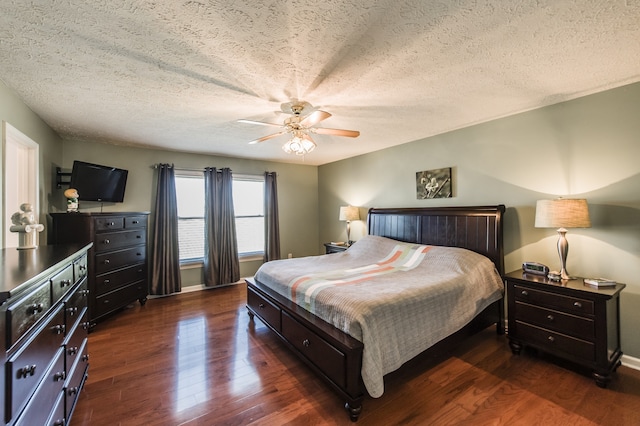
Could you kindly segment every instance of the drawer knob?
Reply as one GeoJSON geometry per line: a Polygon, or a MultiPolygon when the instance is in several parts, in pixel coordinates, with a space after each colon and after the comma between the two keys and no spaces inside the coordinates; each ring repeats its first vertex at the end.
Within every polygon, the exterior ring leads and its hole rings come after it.
{"type": "Polygon", "coordinates": [[[86,265],[79,265],[79,270],[82,271],[86,270],[87,269],[86,265]]]}
{"type": "Polygon", "coordinates": [[[577,302],[574,302],[573,306],[577,308],[582,308],[582,304],[580,302],[576,301],[577,302]]]}
{"type": "Polygon", "coordinates": [[[302,346],[309,347],[310,345],[310,341],[308,339],[304,339],[306,340],[303,340],[302,344],[304,345],[302,346]]]}
{"type": "Polygon", "coordinates": [[[83,360],[81,361],[87,362],[89,359],[89,354],[85,354],[81,359],[83,360]]]}
{"type": "Polygon", "coordinates": [[[23,378],[34,375],[37,367],[36,365],[29,365],[18,369],[17,373],[17,377],[18,379],[23,378]]]}
{"type": "Polygon", "coordinates": [[[67,307],[67,312],[68,312],[70,316],[74,316],[78,311],[78,307],[69,307],[68,309],[67,307]]]}
{"type": "Polygon", "coordinates": [[[547,316],[548,321],[549,320],[550,321],[554,321],[554,316],[550,314],[547,316]]]}
{"type": "Polygon", "coordinates": [[[105,239],[104,242],[104,244],[110,244],[110,240],[109,239],[105,239]]]}
{"type": "Polygon", "coordinates": [[[133,220],[132,222],[133,224],[137,224],[140,222],[136,220],[133,220]]]}
{"type": "Polygon", "coordinates": [[[264,309],[262,308],[266,308],[265,307],[264,303],[260,303],[259,306],[259,308],[264,309]]]}
{"type": "Polygon", "coordinates": [[[526,297],[527,295],[528,297],[528,292],[525,290],[524,289],[521,293],[521,295],[526,297]]]}
{"type": "Polygon", "coordinates": [[[108,226],[113,226],[116,224],[114,222],[110,222],[109,221],[108,226]]]}
{"type": "Polygon", "coordinates": [[[38,304],[33,304],[28,307],[27,312],[34,315],[43,311],[44,307],[42,303],[36,303],[38,304]]]}
{"type": "Polygon", "coordinates": [[[65,332],[66,328],[64,324],[58,324],[60,325],[56,325],[52,328],[55,334],[62,334],[65,332]]]}
{"type": "Polygon", "coordinates": [[[548,339],[549,342],[553,343],[555,340],[556,339],[552,336],[549,336],[548,339]]]}
{"type": "Polygon", "coordinates": [[[72,387],[67,390],[69,396],[72,396],[77,394],[78,392],[78,387],[72,387]]]}
{"type": "Polygon", "coordinates": [[[78,352],[79,347],[70,347],[67,352],[70,356],[76,355],[78,352]]]}
{"type": "Polygon", "coordinates": [[[58,372],[54,374],[53,378],[55,382],[62,380],[63,380],[66,378],[66,374],[63,370],[62,372],[58,372]]]}
{"type": "Polygon", "coordinates": [[[70,279],[60,280],[60,287],[62,288],[71,284],[71,280],[70,279]]]}
{"type": "Polygon", "coordinates": [[[104,264],[108,265],[109,263],[110,265],[110,260],[109,259],[105,259],[104,262],[104,264]]]}
{"type": "Polygon", "coordinates": [[[65,426],[66,424],[64,419],[58,419],[52,424],[55,426],[65,426]]]}

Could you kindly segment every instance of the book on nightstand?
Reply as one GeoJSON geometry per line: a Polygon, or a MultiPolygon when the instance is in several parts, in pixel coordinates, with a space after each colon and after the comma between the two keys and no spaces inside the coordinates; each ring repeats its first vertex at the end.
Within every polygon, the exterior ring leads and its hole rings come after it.
{"type": "Polygon", "coordinates": [[[589,286],[601,288],[604,287],[615,287],[616,285],[616,281],[610,279],[602,278],[584,278],[584,284],[589,286]]]}

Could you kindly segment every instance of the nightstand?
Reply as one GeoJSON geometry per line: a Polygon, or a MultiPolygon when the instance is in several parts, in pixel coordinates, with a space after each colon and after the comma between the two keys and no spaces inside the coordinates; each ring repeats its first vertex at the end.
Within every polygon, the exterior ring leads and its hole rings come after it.
{"type": "Polygon", "coordinates": [[[590,369],[597,385],[605,388],[611,375],[620,364],[621,355],[619,325],[619,294],[626,285],[618,283],[615,287],[599,289],[584,285],[582,278],[557,282],[550,280],[543,276],[526,274],[519,270],[506,275],[508,307],[508,336],[511,349],[514,354],[519,354],[524,345],[529,346],[586,367],[590,369]]]}
{"type": "Polygon", "coordinates": [[[348,246],[344,245],[338,245],[330,243],[324,243],[325,249],[327,254],[342,252],[346,250],[347,250],[348,246]]]}

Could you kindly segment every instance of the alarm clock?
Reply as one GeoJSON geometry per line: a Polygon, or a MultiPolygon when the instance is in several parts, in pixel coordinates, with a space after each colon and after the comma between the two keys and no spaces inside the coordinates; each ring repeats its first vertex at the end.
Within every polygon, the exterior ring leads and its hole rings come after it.
{"type": "Polygon", "coordinates": [[[549,268],[545,265],[535,262],[525,262],[522,264],[522,268],[525,273],[547,276],[549,272],[549,268]]]}

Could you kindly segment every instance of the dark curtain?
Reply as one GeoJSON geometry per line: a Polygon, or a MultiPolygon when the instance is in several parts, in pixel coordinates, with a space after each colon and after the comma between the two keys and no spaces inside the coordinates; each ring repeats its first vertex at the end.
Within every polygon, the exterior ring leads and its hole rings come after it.
{"type": "Polygon", "coordinates": [[[206,168],[204,173],[205,179],[205,237],[204,280],[206,286],[212,286],[237,282],[240,278],[240,272],[236,237],[235,218],[233,203],[232,182],[232,174],[230,169],[226,168],[219,170],[215,168],[206,168]]]}
{"type": "Polygon", "coordinates": [[[265,239],[264,260],[268,261],[280,259],[280,246],[279,223],[277,187],[276,172],[265,172],[265,189],[264,200],[265,230],[265,239]]]}
{"type": "Polygon", "coordinates": [[[173,165],[161,164],[157,168],[157,190],[155,206],[155,214],[152,238],[151,271],[150,294],[155,295],[163,295],[181,292],[181,282],[179,256],[177,201],[175,183],[175,175],[173,165]]]}

